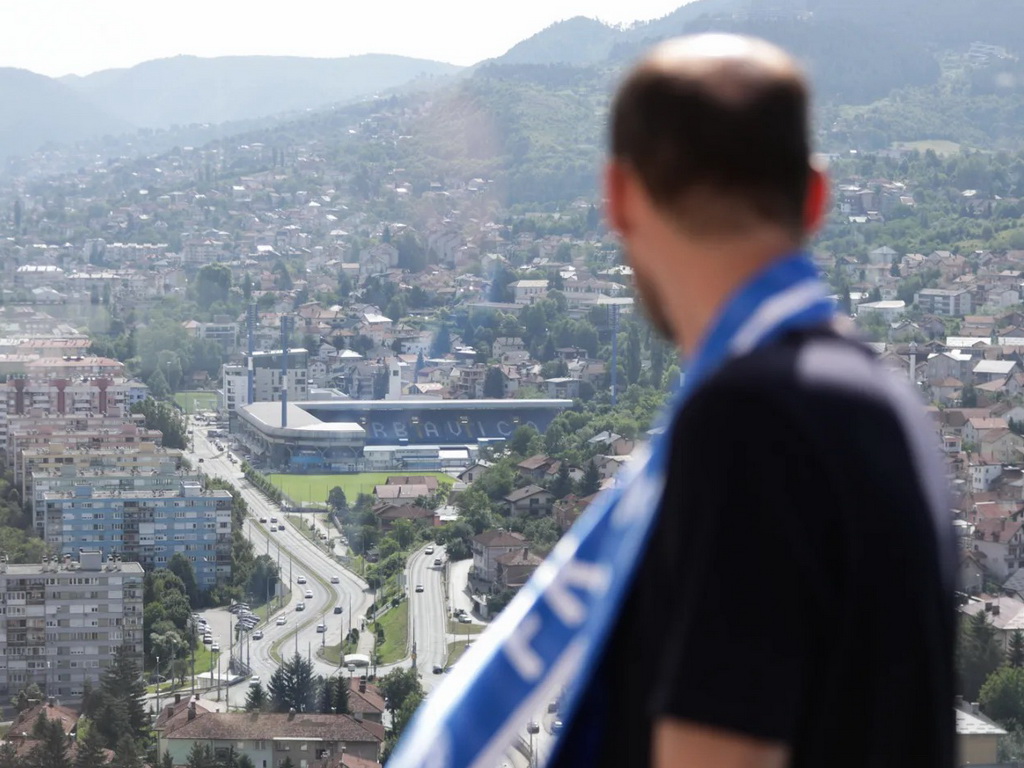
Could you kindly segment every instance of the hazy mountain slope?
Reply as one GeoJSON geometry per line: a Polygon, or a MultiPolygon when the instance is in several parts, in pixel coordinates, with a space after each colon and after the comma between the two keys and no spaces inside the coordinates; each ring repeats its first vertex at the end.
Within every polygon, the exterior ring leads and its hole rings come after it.
{"type": "Polygon", "coordinates": [[[560,64],[589,65],[605,61],[621,37],[621,32],[593,19],[582,17],[575,17],[554,24],[516,45],[494,62],[505,64],[560,64]]]}
{"type": "Polygon", "coordinates": [[[131,126],[102,110],[60,82],[22,69],[0,68],[0,103],[4,104],[4,109],[0,111],[0,158],[33,151],[50,142],[69,142],[88,136],[96,136],[128,130],[131,126]]]}
{"type": "Polygon", "coordinates": [[[214,123],[247,119],[296,110],[305,110],[368,95],[405,84],[412,80],[449,75],[459,71],[459,67],[443,63],[397,56],[371,54],[335,59],[264,56],[204,58],[182,56],[145,62],[129,69],[104,71],[84,77],[65,77],[64,82],[105,110],[140,127],[161,128],[177,124],[214,123]]]}

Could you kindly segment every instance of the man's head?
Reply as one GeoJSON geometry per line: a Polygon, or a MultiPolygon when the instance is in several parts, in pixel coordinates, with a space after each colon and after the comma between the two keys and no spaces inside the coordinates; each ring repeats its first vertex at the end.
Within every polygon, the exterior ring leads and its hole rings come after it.
{"type": "Polygon", "coordinates": [[[657,47],[630,72],[615,98],[611,119],[611,155],[606,180],[609,219],[623,240],[643,298],[656,325],[680,342],[680,332],[665,302],[679,298],[676,292],[666,295],[670,277],[708,278],[708,267],[741,280],[743,274],[798,246],[818,225],[824,206],[824,180],[812,165],[808,124],[808,89],[798,66],[785,52],[763,41],[728,35],[703,35],[669,41],[657,47]],[[728,262],[722,252],[735,253],[728,262]]]}

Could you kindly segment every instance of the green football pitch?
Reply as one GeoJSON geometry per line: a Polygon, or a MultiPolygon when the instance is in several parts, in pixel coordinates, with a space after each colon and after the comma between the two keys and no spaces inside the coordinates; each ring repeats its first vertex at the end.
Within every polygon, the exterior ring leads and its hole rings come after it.
{"type": "Polygon", "coordinates": [[[284,494],[297,503],[324,504],[331,489],[337,486],[342,488],[349,503],[353,503],[360,493],[372,494],[375,486],[385,484],[388,478],[394,476],[433,476],[438,478],[439,482],[450,484],[455,481],[450,476],[435,472],[393,472],[391,473],[370,473],[315,475],[293,474],[269,474],[269,478],[274,485],[281,489],[284,494]]]}
{"type": "Polygon", "coordinates": [[[202,411],[215,411],[218,407],[218,397],[216,393],[212,392],[179,392],[174,395],[174,400],[182,409],[186,414],[192,414],[202,411]]]}

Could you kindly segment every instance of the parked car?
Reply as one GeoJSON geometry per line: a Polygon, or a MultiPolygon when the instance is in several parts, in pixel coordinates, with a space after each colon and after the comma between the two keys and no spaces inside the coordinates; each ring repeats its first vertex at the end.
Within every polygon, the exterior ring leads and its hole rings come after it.
{"type": "Polygon", "coordinates": [[[214,652],[219,652],[220,650],[220,646],[218,641],[214,641],[211,646],[211,651],[214,652]]]}
{"type": "Polygon", "coordinates": [[[472,618],[468,614],[464,613],[458,617],[459,622],[464,624],[468,624],[472,623],[472,618]]]}
{"type": "Polygon", "coordinates": [[[206,634],[203,638],[203,643],[207,645],[208,645],[213,643],[213,639],[212,635],[208,634],[206,634]]]}
{"type": "Polygon", "coordinates": [[[266,517],[264,516],[260,516],[259,518],[259,522],[262,523],[266,523],[268,522],[266,517]]]}

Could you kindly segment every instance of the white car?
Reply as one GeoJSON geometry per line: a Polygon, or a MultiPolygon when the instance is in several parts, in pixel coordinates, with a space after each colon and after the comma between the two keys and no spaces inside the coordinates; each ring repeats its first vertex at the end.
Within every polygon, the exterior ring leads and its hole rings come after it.
{"type": "Polygon", "coordinates": [[[279,626],[285,625],[287,620],[285,616],[282,615],[277,618],[275,623],[279,626]]]}
{"type": "Polygon", "coordinates": [[[259,640],[263,638],[264,637],[264,633],[260,630],[256,630],[251,636],[253,640],[259,640]]]}
{"type": "Polygon", "coordinates": [[[417,584],[415,587],[415,592],[420,593],[424,592],[424,588],[422,584],[417,584]]]}
{"type": "Polygon", "coordinates": [[[301,585],[303,585],[307,583],[307,578],[303,575],[299,575],[297,578],[297,583],[301,585]]]}
{"type": "Polygon", "coordinates": [[[340,582],[340,577],[336,575],[332,575],[330,579],[330,583],[333,584],[339,584],[340,582]]]}
{"type": "Polygon", "coordinates": [[[260,684],[261,680],[259,675],[252,675],[249,681],[249,686],[256,686],[260,684]]]}
{"type": "Polygon", "coordinates": [[[305,603],[303,602],[298,602],[295,607],[295,611],[299,612],[300,611],[304,611],[306,607],[305,603]]]}
{"type": "Polygon", "coordinates": [[[312,590],[308,589],[304,592],[304,597],[307,599],[311,599],[313,598],[313,594],[312,590]]]}
{"type": "Polygon", "coordinates": [[[214,641],[211,646],[211,651],[214,652],[219,652],[220,650],[220,646],[218,641],[214,641]]]}
{"type": "Polygon", "coordinates": [[[318,624],[316,629],[317,633],[325,633],[326,631],[326,625],[322,622],[318,624]]]}

